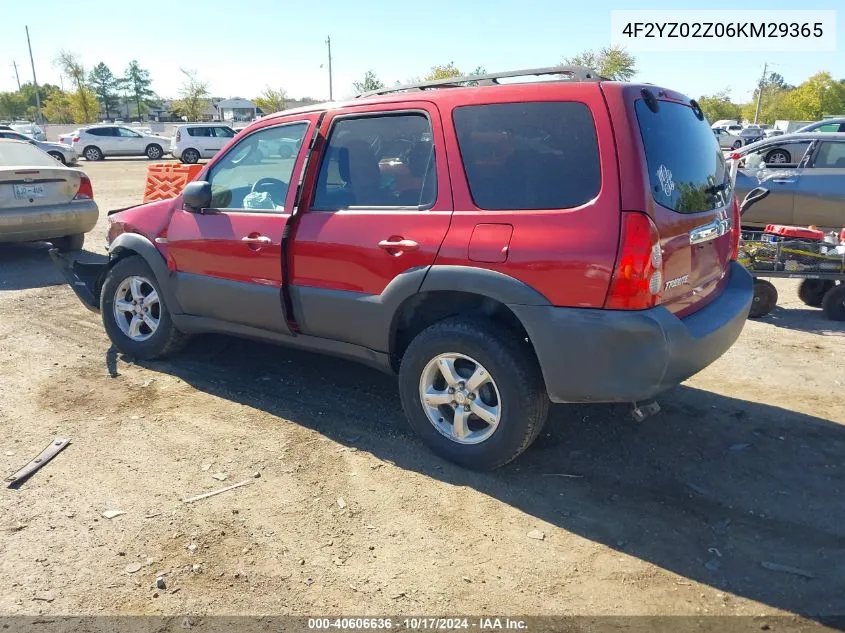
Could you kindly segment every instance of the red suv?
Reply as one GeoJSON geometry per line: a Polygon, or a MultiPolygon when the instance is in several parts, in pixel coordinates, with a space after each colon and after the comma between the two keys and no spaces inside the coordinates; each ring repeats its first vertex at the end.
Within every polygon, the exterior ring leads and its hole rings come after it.
{"type": "Polygon", "coordinates": [[[264,117],[240,132],[177,197],[109,213],[109,263],[89,266],[54,257],[80,298],[101,316],[109,337],[122,353],[149,360],[173,352],[194,332],[217,332],[266,340],[356,360],[397,374],[402,403],[411,426],[437,454],[471,468],[493,468],[511,461],[529,446],[544,426],[549,403],[640,402],[680,383],[720,357],[740,335],[752,298],[752,278],[735,260],[739,237],[738,209],[722,153],[698,104],[683,95],[654,86],[604,81],[582,67],[562,67],[447,80],[370,93],[352,101],[309,106],[264,117]],[[542,80],[514,84],[501,79],[530,75],[542,80]]]}

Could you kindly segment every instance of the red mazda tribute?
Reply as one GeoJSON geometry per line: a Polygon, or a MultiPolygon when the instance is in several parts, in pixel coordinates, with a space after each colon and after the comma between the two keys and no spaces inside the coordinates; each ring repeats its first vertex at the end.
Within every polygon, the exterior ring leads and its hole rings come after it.
{"type": "Polygon", "coordinates": [[[685,380],[720,357],[740,335],[752,298],[752,277],[735,262],[739,237],[738,208],[721,151],[696,101],[656,86],[605,81],[582,67],[561,67],[438,81],[369,93],[351,101],[310,106],[263,117],[238,134],[177,197],[109,213],[109,262],[87,266],[51,253],[82,300],[100,314],[113,344],[125,354],[149,360],[176,351],[193,332],[216,332],[261,339],[353,359],[397,374],[402,403],[411,426],[437,454],[471,468],[495,468],[519,456],[541,432],[550,403],[642,402],[685,380]],[[513,82],[519,76],[534,76],[541,81],[513,82]]]}

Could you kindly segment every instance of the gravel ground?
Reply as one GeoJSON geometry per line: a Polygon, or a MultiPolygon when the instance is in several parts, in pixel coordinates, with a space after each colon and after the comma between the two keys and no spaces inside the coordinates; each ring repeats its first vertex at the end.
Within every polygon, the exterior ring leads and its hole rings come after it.
{"type": "MultiPolygon", "coordinates": [[[[812,617],[845,613],[845,389],[845,328],[798,302],[795,282],[778,282],[782,306],[765,319],[748,323],[738,343],[714,365],[661,398],[663,413],[636,425],[621,406],[555,406],[545,433],[519,461],[491,474],[466,472],[434,457],[407,431],[393,379],[343,361],[220,336],[197,337],[185,352],[165,362],[128,363],[111,349],[97,315],[87,312],[51,267],[44,245],[0,246],[0,425],[0,466],[9,475],[41,451],[55,435],[71,437],[71,445],[18,490],[3,490],[0,501],[0,614],[300,614],[751,615],[800,614],[812,617]],[[250,485],[188,505],[182,498],[243,481],[250,485]],[[123,510],[121,517],[103,518],[106,510],[123,510]]],[[[103,212],[140,201],[147,161],[111,160],[84,164],[103,212]]],[[[105,214],[86,242],[90,257],[104,252],[105,214]]]]}

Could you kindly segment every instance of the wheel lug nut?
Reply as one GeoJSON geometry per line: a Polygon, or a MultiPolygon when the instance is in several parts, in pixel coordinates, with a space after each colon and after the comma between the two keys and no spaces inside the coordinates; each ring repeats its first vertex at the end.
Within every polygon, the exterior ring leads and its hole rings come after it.
{"type": "Polygon", "coordinates": [[[474,393],[470,393],[469,392],[468,397],[470,400],[474,400],[476,398],[476,394],[474,393]]]}
{"type": "Polygon", "coordinates": [[[452,400],[451,405],[454,409],[457,405],[458,404],[454,401],[453,402],[452,400]]]}
{"type": "Polygon", "coordinates": [[[460,382],[458,385],[458,388],[463,389],[465,385],[465,383],[464,382],[460,382]]]}
{"type": "Polygon", "coordinates": [[[451,387],[448,388],[448,392],[449,394],[453,394],[455,393],[455,389],[451,387]]]}
{"type": "Polygon", "coordinates": [[[469,405],[464,405],[464,410],[465,412],[469,412],[471,409],[469,405]]]}

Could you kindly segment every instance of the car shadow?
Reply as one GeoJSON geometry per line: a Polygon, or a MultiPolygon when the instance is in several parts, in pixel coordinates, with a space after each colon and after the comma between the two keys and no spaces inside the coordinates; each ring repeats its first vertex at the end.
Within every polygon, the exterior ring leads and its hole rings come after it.
{"type": "MultiPolygon", "coordinates": [[[[44,242],[11,244],[0,244],[0,291],[40,288],[58,285],[66,283],[59,271],[53,264],[49,254],[51,244],[44,242]]],[[[74,260],[85,262],[101,261],[105,256],[89,251],[82,251],[72,253],[74,260]]]]}
{"type": "Polygon", "coordinates": [[[794,330],[825,335],[845,333],[845,322],[830,320],[821,309],[805,308],[785,308],[777,306],[769,314],[754,320],[768,323],[778,327],[794,330]]]}
{"type": "Polygon", "coordinates": [[[845,426],[817,417],[681,385],[661,398],[663,412],[636,425],[623,405],[554,406],[546,429],[531,449],[515,462],[491,473],[468,472],[436,457],[422,446],[406,426],[396,391],[396,379],[346,361],[261,344],[212,335],[200,337],[181,354],[165,361],[139,363],[148,369],[177,376],[201,391],[255,408],[314,430],[330,439],[437,480],[468,487],[548,523],[697,582],[781,609],[816,619],[842,613],[845,590],[845,496],[845,426]]]}

